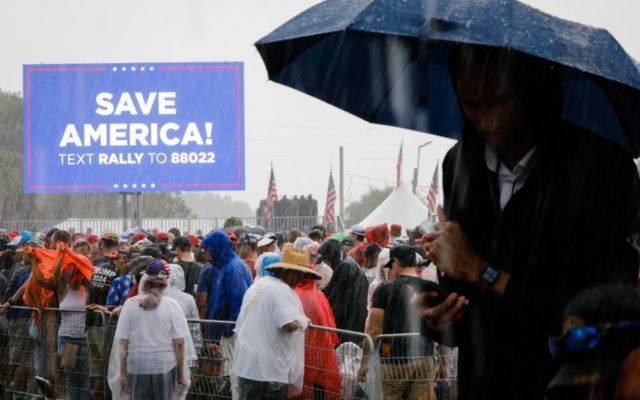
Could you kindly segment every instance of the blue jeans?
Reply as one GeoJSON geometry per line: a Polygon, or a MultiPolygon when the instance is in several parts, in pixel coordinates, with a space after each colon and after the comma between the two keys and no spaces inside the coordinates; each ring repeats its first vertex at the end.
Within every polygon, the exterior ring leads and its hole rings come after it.
{"type": "Polygon", "coordinates": [[[89,400],[91,394],[89,370],[88,369],[88,358],[87,343],[85,338],[73,338],[64,336],[60,338],[60,349],[61,355],[64,359],[64,351],[66,345],[78,346],[77,351],[75,355],[64,369],[65,383],[65,388],[66,400],[89,400]]]}

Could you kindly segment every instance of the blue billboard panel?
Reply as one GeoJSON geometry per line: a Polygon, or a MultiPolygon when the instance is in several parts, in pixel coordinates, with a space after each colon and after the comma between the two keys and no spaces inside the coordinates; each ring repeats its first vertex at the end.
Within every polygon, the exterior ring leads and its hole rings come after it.
{"type": "Polygon", "coordinates": [[[239,62],[223,63],[152,63],[61,65],[25,65],[23,69],[24,79],[24,190],[28,193],[123,192],[206,190],[243,190],[245,186],[243,64],[239,62]]]}

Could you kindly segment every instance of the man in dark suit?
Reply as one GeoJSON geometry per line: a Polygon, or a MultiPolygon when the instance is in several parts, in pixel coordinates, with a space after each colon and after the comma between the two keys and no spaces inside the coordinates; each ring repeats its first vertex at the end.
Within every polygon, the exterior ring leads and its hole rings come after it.
{"type": "Polygon", "coordinates": [[[460,346],[459,383],[461,399],[543,399],[545,387],[553,375],[554,365],[547,349],[547,336],[559,332],[562,310],[567,300],[584,288],[597,283],[610,282],[634,283],[638,274],[638,254],[627,241],[635,231],[639,213],[638,176],[630,152],[590,132],[561,120],[562,98],[558,66],[511,50],[466,45],[451,49],[450,71],[465,120],[463,137],[448,153],[443,164],[444,205],[437,230],[427,235],[428,256],[445,276],[440,281],[453,292],[439,307],[421,307],[426,334],[437,338],[445,344],[460,346]]]}

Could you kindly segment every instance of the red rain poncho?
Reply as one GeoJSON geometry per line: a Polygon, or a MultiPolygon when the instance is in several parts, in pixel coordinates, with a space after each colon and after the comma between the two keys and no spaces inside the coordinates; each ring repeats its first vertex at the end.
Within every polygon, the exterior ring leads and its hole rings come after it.
{"type": "Polygon", "coordinates": [[[383,247],[387,246],[389,242],[389,232],[387,223],[377,225],[366,228],[365,235],[367,243],[376,243],[383,247]]]}
{"type": "MultiPolygon", "coordinates": [[[[27,281],[23,296],[23,300],[27,306],[42,309],[55,306],[56,302],[55,292],[38,284],[32,274],[27,281]]],[[[34,254],[37,261],[34,268],[38,268],[45,280],[49,280],[53,279],[56,260],[59,255],[60,249],[52,250],[40,248],[25,247],[24,252],[34,254]]],[[[75,253],[67,247],[66,253],[64,257],[61,269],[61,273],[63,274],[74,268],[72,264],[74,264],[84,278],[90,281],[94,272],[94,268],[89,259],[79,254],[75,253]]]]}
{"type": "MultiPolygon", "coordinates": [[[[305,332],[305,355],[304,384],[301,398],[313,398],[313,390],[314,384],[322,386],[325,392],[325,399],[340,399],[341,379],[335,348],[339,343],[338,335],[334,332],[328,332],[308,327],[305,332]]],[[[295,290],[300,298],[305,313],[313,324],[332,328],[336,327],[332,309],[324,293],[317,288],[316,280],[307,280],[298,285],[295,290]]]]}

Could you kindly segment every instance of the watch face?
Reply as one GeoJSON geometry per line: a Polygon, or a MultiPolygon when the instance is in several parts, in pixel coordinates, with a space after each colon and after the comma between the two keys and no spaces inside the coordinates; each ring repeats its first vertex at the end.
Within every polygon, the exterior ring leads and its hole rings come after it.
{"type": "Polygon", "coordinates": [[[481,275],[481,278],[483,282],[489,285],[493,285],[497,280],[500,274],[500,271],[491,265],[487,265],[484,269],[481,275]]]}

